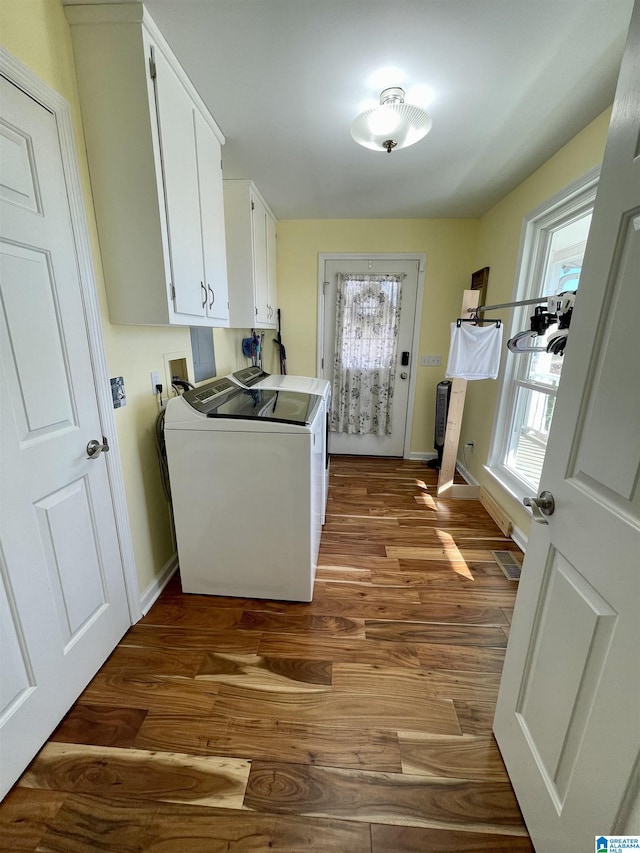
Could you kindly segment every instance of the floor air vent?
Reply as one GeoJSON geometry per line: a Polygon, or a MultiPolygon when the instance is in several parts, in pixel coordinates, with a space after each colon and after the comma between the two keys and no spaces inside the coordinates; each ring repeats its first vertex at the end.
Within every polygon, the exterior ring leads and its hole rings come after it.
{"type": "Polygon", "coordinates": [[[521,573],[521,565],[515,557],[513,552],[508,550],[491,550],[491,554],[507,578],[514,581],[519,581],[521,573]]]}

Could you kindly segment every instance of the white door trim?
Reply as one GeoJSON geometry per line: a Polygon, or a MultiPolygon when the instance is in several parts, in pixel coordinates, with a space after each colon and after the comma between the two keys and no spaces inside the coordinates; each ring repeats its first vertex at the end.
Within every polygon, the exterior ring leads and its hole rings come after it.
{"type": "Polygon", "coordinates": [[[323,288],[325,263],[329,261],[352,260],[364,260],[381,261],[390,260],[418,262],[418,275],[416,305],[414,321],[411,360],[412,369],[410,374],[407,407],[407,414],[402,457],[410,458],[411,443],[418,362],[417,358],[420,342],[420,335],[422,323],[422,313],[426,259],[426,253],[319,253],[318,284],[316,377],[322,377],[324,310],[323,288]]]}
{"type": "Polygon", "coordinates": [[[103,433],[109,437],[110,452],[105,457],[113,505],[131,624],[137,622],[142,616],[139,588],[129,522],[109,377],[103,338],[101,317],[97,298],[96,285],[83,195],[69,104],[62,96],[37,77],[32,71],[0,46],[0,73],[54,115],[59,139],[73,233],[77,253],[78,267],[99,416],[103,433]]]}

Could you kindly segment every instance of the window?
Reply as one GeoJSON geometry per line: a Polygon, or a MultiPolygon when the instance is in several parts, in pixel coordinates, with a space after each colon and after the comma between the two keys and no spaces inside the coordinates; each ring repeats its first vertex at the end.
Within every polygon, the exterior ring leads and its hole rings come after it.
{"type": "MultiPolygon", "coordinates": [[[[500,393],[489,461],[489,470],[505,487],[519,498],[527,494],[537,494],[562,368],[563,356],[540,351],[527,353],[509,353],[500,393]]],[[[579,290],[580,275],[591,219],[599,170],[595,170],[578,182],[527,216],[524,223],[518,278],[514,301],[548,296],[562,292],[579,290]]],[[[531,305],[513,309],[510,336],[529,328],[529,319],[536,306],[531,305]]],[[[546,336],[535,338],[535,345],[542,347],[546,344],[546,336]]]]}

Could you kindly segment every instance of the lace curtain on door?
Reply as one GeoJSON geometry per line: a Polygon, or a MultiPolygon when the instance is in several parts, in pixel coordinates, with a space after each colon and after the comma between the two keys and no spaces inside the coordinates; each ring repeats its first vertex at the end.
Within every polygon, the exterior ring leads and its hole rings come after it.
{"type": "Polygon", "coordinates": [[[405,274],[383,275],[338,274],[336,317],[336,340],[333,378],[332,431],[353,434],[370,434],[382,436],[391,434],[391,406],[393,396],[401,299],[401,284],[405,274]]]}

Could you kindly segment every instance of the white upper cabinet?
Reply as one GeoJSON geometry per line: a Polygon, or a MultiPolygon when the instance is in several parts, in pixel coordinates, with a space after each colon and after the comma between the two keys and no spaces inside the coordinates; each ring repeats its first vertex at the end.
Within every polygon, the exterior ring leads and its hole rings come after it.
{"type": "Polygon", "coordinates": [[[113,323],[229,326],[229,315],[222,192],[221,147],[225,139],[141,3],[65,6],[71,28],[92,187],[102,255],[110,317],[113,323]]]}
{"type": "Polygon", "coordinates": [[[230,304],[230,325],[237,328],[277,328],[276,255],[276,218],[252,182],[247,180],[224,180],[224,204],[226,227],[227,265],[229,280],[230,304]]]}

